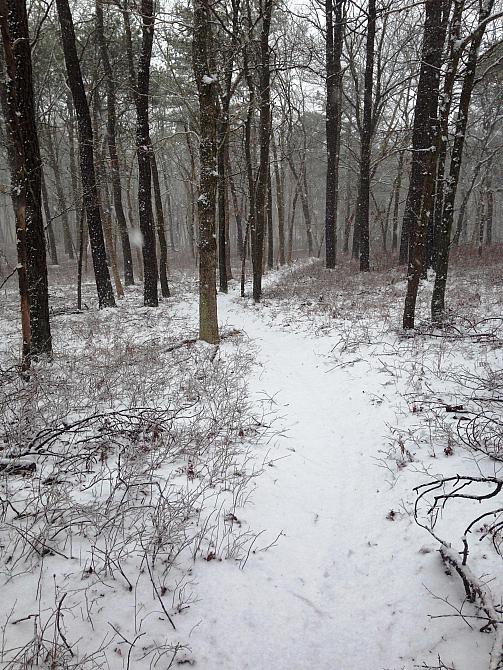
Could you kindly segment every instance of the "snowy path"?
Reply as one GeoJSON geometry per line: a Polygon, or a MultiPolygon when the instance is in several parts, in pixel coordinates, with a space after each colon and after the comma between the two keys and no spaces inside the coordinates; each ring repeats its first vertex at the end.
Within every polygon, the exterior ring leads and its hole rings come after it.
{"type": "Polygon", "coordinates": [[[410,640],[421,637],[421,628],[413,635],[409,627],[419,613],[427,619],[417,600],[422,589],[416,561],[412,569],[404,554],[412,550],[416,556],[420,545],[409,546],[410,535],[417,543],[425,539],[407,517],[399,523],[385,520],[397,493],[389,493],[384,474],[375,461],[388,433],[386,423],[395,421],[393,403],[373,404],[372,393],[383,393],[384,378],[364,360],[350,367],[335,368],[326,356],[335,344],[331,337],[315,338],[271,328],[253,309],[246,309],[224,296],[219,299],[220,322],[243,329],[257,346],[259,364],[251,381],[251,391],[259,395],[264,392],[274,396],[288,432],[272,457],[288,454],[259,479],[252,506],[245,509],[245,519],[255,530],[266,529],[271,539],[282,529],[285,534],[274,548],[252,557],[243,572],[231,564],[213,562],[196,572],[197,590],[204,619],[194,630],[189,640],[198,666],[208,670],[274,669],[281,670],[369,670],[413,668],[399,657],[411,658],[410,640]]]}

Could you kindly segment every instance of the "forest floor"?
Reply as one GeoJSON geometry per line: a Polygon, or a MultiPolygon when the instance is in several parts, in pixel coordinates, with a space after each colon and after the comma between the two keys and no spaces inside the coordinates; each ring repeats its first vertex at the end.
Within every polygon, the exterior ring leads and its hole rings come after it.
{"type": "MultiPolygon", "coordinates": [[[[440,559],[438,539],[461,551],[465,527],[477,516],[498,510],[475,525],[469,535],[469,574],[501,621],[503,585],[501,566],[501,494],[481,501],[461,498],[441,499],[442,514],[429,513],[434,495],[459,489],[483,497],[495,488],[491,482],[447,481],[434,491],[413,488],[451,477],[501,478],[502,444],[503,269],[490,263],[482,271],[469,263],[453,268],[449,295],[450,319],[443,332],[431,328],[426,315],[430,281],[423,282],[416,335],[405,338],[398,327],[405,285],[398,270],[359,275],[344,267],[329,273],[315,260],[268,274],[261,306],[239,298],[237,287],[219,298],[219,319],[224,337],[219,348],[193,342],[198,320],[195,281],[181,275],[173,280],[175,297],[154,311],[136,307],[141,293],[135,288],[117,310],[60,313],[54,320],[56,358],[53,364],[40,364],[29,381],[20,380],[12,365],[17,340],[14,293],[2,323],[3,455],[36,463],[36,471],[21,476],[8,473],[2,480],[3,523],[0,538],[2,592],[0,657],[6,667],[164,668],[186,664],[209,670],[308,670],[394,670],[426,668],[487,669],[499,653],[501,622],[489,627],[484,609],[466,599],[461,578],[440,559]]],[[[52,303],[69,304],[68,290],[63,287],[52,303]]]]}

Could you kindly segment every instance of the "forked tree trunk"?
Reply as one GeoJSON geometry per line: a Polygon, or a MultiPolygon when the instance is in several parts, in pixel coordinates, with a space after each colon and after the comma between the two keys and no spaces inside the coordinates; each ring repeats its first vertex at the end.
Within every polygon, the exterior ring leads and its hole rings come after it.
{"type": "Polygon", "coordinates": [[[426,0],[426,9],[420,74],[417,93],[413,134],[413,168],[407,204],[411,209],[406,211],[403,226],[409,226],[410,253],[408,255],[407,291],[403,316],[403,329],[414,329],[415,309],[419,284],[425,261],[426,239],[428,224],[432,214],[432,199],[436,167],[436,155],[435,148],[438,143],[438,125],[437,116],[439,89],[439,75],[445,38],[446,22],[443,12],[447,3],[436,0],[426,0]]]}
{"type": "Polygon", "coordinates": [[[233,211],[236,223],[237,243],[237,249],[240,260],[243,256],[243,246],[242,213],[239,204],[234,179],[232,173],[230,158],[228,154],[227,159],[227,170],[232,200],[233,211]]]}
{"type": "Polygon", "coordinates": [[[481,7],[478,27],[473,34],[466,62],[466,68],[461,91],[455,129],[454,141],[449,169],[449,177],[445,190],[443,211],[441,227],[438,233],[438,243],[436,273],[431,305],[431,313],[433,321],[438,322],[442,320],[445,309],[445,293],[448,273],[449,253],[455,201],[460,172],[471,97],[474,87],[479,48],[487,25],[486,19],[491,13],[495,0],[487,0],[481,7]]]}
{"type": "Polygon", "coordinates": [[[75,34],[71,12],[69,7],[68,0],[56,0],[69,86],[71,90],[74,106],[78,121],[80,164],[83,195],[86,211],[86,217],[89,234],[99,304],[100,308],[116,306],[107,264],[102,224],[99,210],[93,147],[93,136],[90,112],[85,92],[80,65],[77,52],[75,34]]]}

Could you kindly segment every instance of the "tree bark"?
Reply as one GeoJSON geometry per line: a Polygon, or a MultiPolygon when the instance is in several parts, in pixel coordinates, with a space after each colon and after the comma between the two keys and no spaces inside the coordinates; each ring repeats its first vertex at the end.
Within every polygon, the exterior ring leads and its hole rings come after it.
{"type": "Polygon", "coordinates": [[[393,210],[392,233],[392,251],[396,251],[398,247],[398,226],[399,214],[400,194],[403,171],[404,156],[404,152],[400,150],[398,161],[397,173],[394,185],[394,201],[393,210]]]}
{"type": "Polygon", "coordinates": [[[208,0],[194,0],[193,67],[198,92],[200,136],[199,148],[200,158],[200,181],[198,202],[199,234],[199,338],[212,344],[218,343],[219,339],[215,280],[217,260],[216,255],[216,221],[217,155],[216,131],[217,117],[216,79],[213,73],[211,12],[208,0]]]}
{"type": "Polygon", "coordinates": [[[59,209],[59,215],[61,218],[63,230],[64,246],[65,252],[72,261],[74,258],[74,246],[70,228],[67,205],[61,178],[58,153],[54,145],[52,134],[52,129],[48,125],[46,134],[47,140],[47,147],[49,152],[49,156],[55,181],[56,193],[59,209]]]}
{"type": "Polygon", "coordinates": [[[261,25],[260,44],[259,85],[258,89],[259,107],[259,162],[257,178],[255,208],[256,212],[251,229],[253,277],[253,298],[255,302],[259,302],[262,294],[262,274],[265,226],[267,218],[267,189],[269,169],[269,157],[271,122],[270,87],[270,54],[269,37],[271,22],[273,0],[260,0],[261,25]]]}
{"type": "Polygon", "coordinates": [[[344,0],[326,0],[325,6],[326,20],[326,131],[327,153],[326,194],[325,230],[326,267],[330,269],[335,267],[337,244],[337,220],[339,181],[338,177],[339,165],[341,120],[341,94],[342,80],[341,59],[344,34],[343,14],[344,8],[344,0]]]}
{"type": "Polygon", "coordinates": [[[52,339],[49,319],[48,286],[45,242],[41,202],[41,186],[42,168],[35,113],[30,38],[25,0],[0,0],[0,29],[2,36],[4,59],[7,74],[6,81],[1,88],[2,105],[6,124],[7,142],[11,170],[12,198],[16,220],[19,290],[21,307],[22,349],[22,369],[28,369],[31,358],[44,354],[50,355],[52,351],[52,339]]]}
{"type": "Polygon", "coordinates": [[[46,223],[45,222],[46,235],[48,243],[49,252],[51,259],[51,265],[58,265],[58,260],[56,243],[50,210],[48,194],[43,170],[42,169],[41,180],[42,200],[46,223]]]}
{"type": "Polygon", "coordinates": [[[273,208],[272,187],[271,168],[269,165],[267,196],[267,268],[272,270],[274,266],[274,242],[273,219],[273,208]]]}
{"type": "Polygon", "coordinates": [[[116,128],[117,124],[115,83],[104,31],[102,0],[96,0],[96,36],[100,52],[106,84],[107,108],[107,143],[110,160],[113,196],[115,213],[120,234],[123,260],[124,284],[129,286],[134,284],[134,280],[132,254],[125,215],[122,200],[122,190],[116,139],[116,128]]]}
{"type": "Polygon", "coordinates": [[[278,222],[278,261],[280,266],[285,265],[285,222],[284,199],[284,173],[278,161],[278,154],[274,133],[271,133],[271,141],[273,156],[274,169],[276,193],[276,203],[278,222]]]}
{"type": "Polygon", "coordinates": [[[372,137],[372,99],[374,64],[374,47],[376,28],[376,0],[369,0],[367,10],[368,14],[366,48],[366,61],[364,81],[364,97],[360,155],[360,175],[357,206],[356,222],[359,234],[360,271],[369,271],[370,267],[369,258],[369,212],[371,145],[372,137]]]}
{"type": "Polygon", "coordinates": [[[165,224],[160,187],[159,176],[155,154],[151,144],[151,168],[154,196],[154,200],[156,213],[157,229],[160,250],[159,267],[159,274],[161,289],[161,294],[163,298],[170,298],[170,293],[168,279],[168,251],[165,230],[165,224]]]}
{"type": "Polygon", "coordinates": [[[143,238],[142,254],[143,258],[144,282],[144,305],[148,307],[158,307],[158,276],[152,202],[152,181],[150,151],[149,99],[150,77],[150,68],[154,31],[154,9],[153,0],[141,0],[142,34],[142,41],[138,64],[137,79],[135,90],[135,100],[137,121],[136,132],[136,144],[138,167],[138,200],[140,228],[143,238]]]}
{"type": "Polygon", "coordinates": [[[94,159],[92,126],[90,113],[83,82],[80,65],[77,53],[74,27],[68,0],[56,0],[68,80],[78,121],[81,178],[85,205],[98,298],[100,308],[116,306],[107,264],[102,224],[100,217],[94,159]]]}
{"type": "Polygon", "coordinates": [[[445,191],[441,228],[438,232],[438,241],[436,274],[431,305],[431,312],[433,321],[438,322],[442,321],[445,309],[445,294],[448,272],[450,242],[454,212],[454,206],[462,160],[469,109],[474,84],[479,50],[483,35],[487,24],[486,19],[490,14],[494,4],[494,0],[489,0],[480,6],[479,19],[479,24],[472,38],[466,62],[466,68],[461,91],[455,129],[454,141],[449,169],[449,177],[445,191]]]}
{"type": "Polygon", "coordinates": [[[415,309],[419,284],[425,261],[425,248],[428,223],[432,215],[432,198],[436,165],[436,151],[439,127],[437,118],[439,89],[439,75],[445,38],[446,24],[444,11],[447,11],[448,1],[427,0],[424,27],[421,67],[416,100],[413,135],[413,171],[409,188],[403,226],[408,226],[408,235],[410,250],[408,257],[407,291],[403,316],[403,329],[414,329],[415,309]]]}

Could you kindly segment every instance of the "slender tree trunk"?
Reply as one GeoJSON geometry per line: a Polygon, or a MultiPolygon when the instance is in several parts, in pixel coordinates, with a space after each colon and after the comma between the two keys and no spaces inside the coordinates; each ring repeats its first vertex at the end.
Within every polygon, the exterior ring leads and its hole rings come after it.
{"type": "Polygon", "coordinates": [[[83,260],[85,244],[85,207],[83,203],[82,204],[79,219],[79,228],[78,232],[79,238],[78,261],[77,268],[77,309],[82,310],[82,286],[83,264],[83,260]]]}
{"type": "Polygon", "coordinates": [[[96,0],[96,38],[98,43],[106,84],[107,108],[107,142],[111,168],[112,187],[115,213],[120,234],[123,260],[124,282],[126,286],[134,285],[134,280],[132,254],[125,215],[122,200],[122,190],[116,139],[116,99],[115,82],[109,56],[107,43],[104,32],[102,0],[96,0]]]}
{"type": "Polygon", "coordinates": [[[107,264],[102,224],[100,217],[94,160],[92,124],[78,57],[72,16],[69,7],[68,0],[56,0],[69,85],[71,90],[74,106],[78,121],[79,135],[79,145],[81,176],[88,228],[99,303],[100,308],[116,306],[107,264]]]}
{"type": "Polygon", "coordinates": [[[376,27],[376,0],[369,0],[367,9],[368,15],[366,49],[366,61],[364,83],[363,119],[362,124],[360,158],[360,175],[356,219],[359,233],[360,271],[369,271],[370,267],[369,258],[369,213],[370,179],[371,146],[372,136],[372,98],[374,67],[374,47],[376,27]]]}
{"type": "Polygon", "coordinates": [[[237,241],[237,249],[239,257],[242,258],[244,246],[243,245],[242,214],[239,204],[234,179],[232,173],[230,158],[228,154],[227,159],[227,171],[232,200],[233,211],[236,223],[237,241]]]}
{"type": "Polygon", "coordinates": [[[185,137],[190,159],[190,166],[191,170],[190,175],[190,189],[191,207],[190,209],[191,215],[188,221],[188,231],[191,244],[191,253],[194,259],[196,256],[195,250],[196,244],[195,233],[195,229],[199,227],[198,214],[198,207],[194,204],[198,199],[199,195],[197,183],[197,174],[195,157],[191,137],[191,133],[189,128],[185,123],[185,137]]]}
{"type": "Polygon", "coordinates": [[[284,200],[284,177],[278,161],[278,154],[274,134],[273,132],[271,135],[271,141],[273,156],[276,194],[276,200],[278,223],[278,257],[279,265],[281,266],[285,264],[285,223],[284,200]]]}
{"type": "Polygon", "coordinates": [[[170,298],[170,293],[168,279],[168,253],[167,242],[165,232],[165,225],[158,170],[155,154],[151,145],[151,168],[157,224],[157,230],[160,250],[159,267],[159,274],[162,298],[170,298]]]}
{"type": "Polygon", "coordinates": [[[344,35],[343,15],[344,7],[344,0],[326,0],[325,6],[326,20],[326,130],[327,152],[326,195],[325,231],[326,268],[335,268],[337,243],[337,219],[339,180],[338,173],[339,165],[341,119],[341,95],[342,81],[341,58],[344,35]]]}
{"type": "Polygon", "coordinates": [[[272,270],[274,266],[274,243],[273,220],[273,209],[272,186],[271,169],[270,167],[268,177],[267,204],[267,265],[268,269],[272,270]]]}
{"type": "Polygon", "coordinates": [[[226,97],[220,107],[220,119],[217,125],[217,158],[218,180],[218,256],[219,278],[219,288],[221,292],[228,293],[227,256],[227,241],[228,215],[226,194],[227,188],[227,174],[225,158],[228,133],[228,110],[226,97]]]}
{"type": "Polygon", "coordinates": [[[492,173],[493,165],[491,160],[487,167],[487,171],[485,195],[485,208],[486,218],[485,222],[486,232],[486,245],[490,246],[492,243],[493,223],[494,213],[494,194],[492,182],[493,175],[492,173]]]}
{"type": "Polygon", "coordinates": [[[150,69],[154,32],[154,9],[153,0],[141,0],[142,34],[142,41],[138,65],[135,93],[135,101],[137,122],[136,129],[136,147],[138,166],[138,200],[140,228],[143,239],[142,251],[144,278],[144,305],[148,307],[158,307],[158,275],[152,203],[152,180],[150,154],[149,97],[150,79],[150,69]]]}
{"type": "Polygon", "coordinates": [[[303,156],[300,171],[298,172],[291,157],[288,158],[289,165],[293,175],[297,183],[297,189],[298,197],[300,197],[303,215],[306,231],[306,236],[309,256],[312,257],[313,253],[313,243],[311,218],[309,206],[309,201],[307,191],[307,177],[305,169],[305,156],[303,156]]]}
{"type": "Polygon", "coordinates": [[[271,122],[270,87],[270,53],[269,38],[273,0],[260,0],[261,18],[259,80],[259,88],[258,92],[259,102],[259,163],[256,190],[256,212],[251,230],[253,277],[253,298],[255,302],[259,302],[262,294],[262,275],[264,238],[267,213],[267,189],[269,170],[269,157],[271,122]]]}
{"type": "Polygon", "coordinates": [[[63,231],[64,247],[65,252],[70,259],[74,260],[74,246],[70,228],[67,205],[61,178],[58,153],[55,147],[52,135],[53,131],[48,126],[46,135],[50,161],[54,175],[57,199],[59,210],[59,215],[61,218],[63,231]]]}
{"type": "Polygon", "coordinates": [[[486,214],[485,209],[485,186],[483,183],[480,190],[479,189],[478,199],[476,220],[476,224],[478,232],[478,255],[481,257],[484,240],[484,234],[486,214]]]}
{"type": "Polygon", "coordinates": [[[58,265],[58,260],[56,243],[50,210],[48,194],[43,170],[42,169],[41,180],[42,200],[46,222],[45,226],[46,230],[49,252],[51,259],[51,265],[58,265]]]}
{"type": "Polygon", "coordinates": [[[400,150],[398,161],[397,173],[394,185],[394,200],[393,211],[392,234],[392,250],[393,252],[397,251],[398,245],[398,226],[399,214],[400,194],[403,171],[404,156],[404,152],[400,150]]]}
{"type": "Polygon", "coordinates": [[[294,196],[292,202],[289,224],[288,233],[287,256],[287,263],[291,264],[293,260],[293,244],[294,230],[296,210],[297,203],[299,195],[299,190],[298,185],[296,182],[294,196]]]}
{"type": "Polygon", "coordinates": [[[216,79],[213,73],[213,54],[210,0],[194,0],[193,59],[193,68],[198,91],[200,136],[199,148],[200,158],[200,195],[197,201],[199,225],[199,338],[212,344],[218,343],[219,339],[215,280],[217,260],[216,255],[216,224],[217,152],[216,130],[217,120],[217,104],[216,79]]]}
{"type": "Polygon", "coordinates": [[[103,231],[108,260],[111,267],[117,296],[119,298],[124,298],[124,291],[122,285],[118,268],[116,252],[113,242],[113,237],[111,211],[111,205],[108,190],[108,183],[105,165],[102,154],[100,150],[100,143],[98,123],[98,109],[100,104],[98,91],[96,88],[92,110],[92,119],[93,135],[95,143],[94,151],[96,175],[98,180],[96,185],[100,212],[100,217],[103,227],[103,231]]]}
{"type": "Polygon", "coordinates": [[[74,131],[75,117],[71,92],[68,88],[66,91],[66,104],[68,112],[67,130],[68,134],[69,152],[70,174],[72,189],[72,196],[73,200],[72,207],[74,214],[74,231],[78,234],[80,222],[80,209],[82,202],[82,197],[78,175],[77,162],[75,152],[75,135],[74,131]]]}

